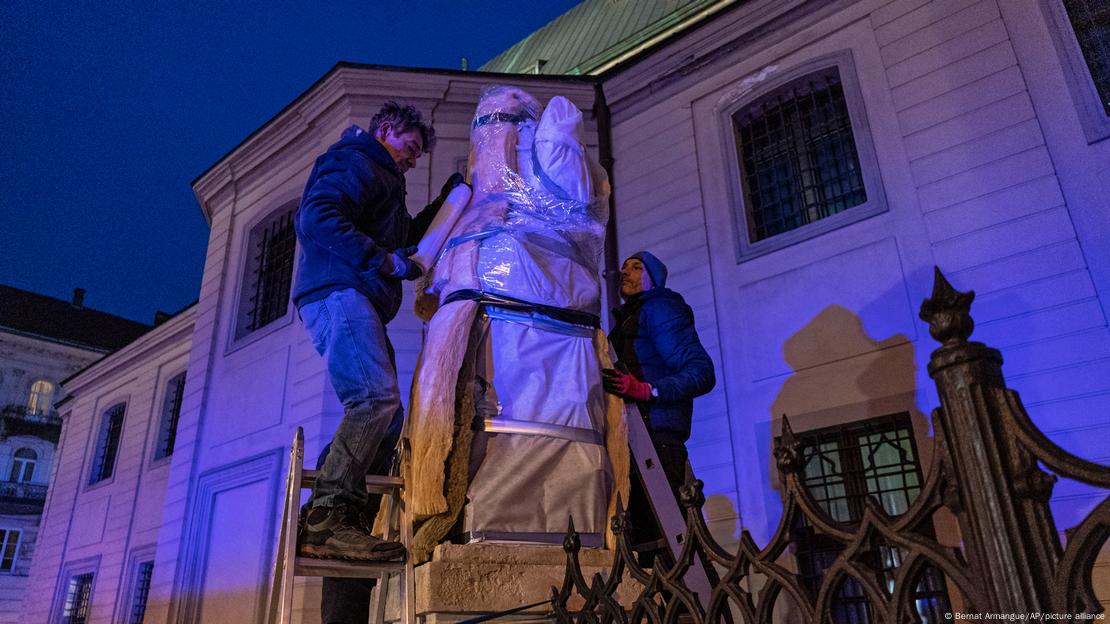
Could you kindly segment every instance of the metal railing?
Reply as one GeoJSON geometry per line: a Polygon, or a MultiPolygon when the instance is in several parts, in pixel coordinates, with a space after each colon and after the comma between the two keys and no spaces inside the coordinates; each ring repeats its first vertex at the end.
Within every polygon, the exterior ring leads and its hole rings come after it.
{"type": "Polygon", "coordinates": [[[0,416],[5,417],[14,417],[28,422],[51,425],[61,426],[62,422],[61,418],[53,409],[45,412],[37,411],[31,411],[26,405],[14,404],[9,404],[0,411],[0,416]]]}
{"type": "Polygon", "coordinates": [[[1051,442],[1030,420],[1017,393],[1004,385],[1001,353],[981,343],[967,341],[975,326],[969,312],[974,292],[957,292],[937,269],[932,296],[923,302],[920,314],[941,346],[932,353],[928,369],[937,386],[941,405],[933,411],[933,461],[916,497],[903,513],[890,516],[875,499],[867,496],[858,522],[834,521],[806,487],[801,444],[785,417],[774,454],[781,478],[782,518],[774,535],[762,549],[745,530],[734,553],[726,550],[712,537],[703,518],[701,483],[690,478],[679,496],[686,509],[687,529],[676,563],[646,570],[638,566],[630,544],[628,514],[619,510],[612,523],[619,542],[608,574],[585,579],[578,558],[580,544],[572,525],[563,546],[568,558],[562,587],[552,588],[554,615],[559,622],[738,622],[768,624],[775,621],[812,623],[867,622],[894,624],[950,620],[953,614],[1071,614],[1073,619],[1088,619],[1103,611],[1092,585],[1092,567],[1110,535],[1110,497],[1103,498],[1062,541],[1048,504],[1057,475],[1110,491],[1110,467],[1080,459],[1051,442]],[[833,545],[831,559],[816,578],[800,575],[795,555],[800,527],[833,545]],[[683,575],[699,552],[724,570],[709,596],[697,596],[684,585],[683,575]],[[934,513],[945,510],[954,516],[959,525],[959,548],[940,543],[931,530],[934,513]],[[617,589],[626,575],[643,586],[629,607],[617,600],[617,589]],[[851,613],[843,611],[846,586],[854,591],[851,613]],[[567,607],[576,596],[584,601],[579,609],[567,607]]]}
{"type": "Polygon", "coordinates": [[[48,485],[42,484],[34,484],[26,482],[22,482],[0,481],[0,498],[16,498],[21,499],[44,500],[46,496],[48,485]]]}

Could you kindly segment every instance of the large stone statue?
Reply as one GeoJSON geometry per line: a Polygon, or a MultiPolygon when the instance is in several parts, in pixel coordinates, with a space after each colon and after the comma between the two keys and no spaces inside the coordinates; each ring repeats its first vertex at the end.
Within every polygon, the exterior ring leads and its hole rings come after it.
{"type": "Polygon", "coordinates": [[[472,125],[468,178],[473,191],[459,186],[436,218],[415,257],[427,270],[418,287],[417,313],[428,321],[425,342],[414,381],[409,427],[412,450],[408,503],[423,522],[416,535],[412,556],[422,562],[463,513],[463,529],[470,539],[559,543],[571,515],[586,543],[602,544],[618,492],[627,501],[628,473],[627,433],[620,400],[603,392],[600,369],[611,367],[606,339],[599,326],[600,298],[599,264],[607,217],[608,179],[584,149],[582,113],[566,98],[554,97],[545,108],[521,88],[497,86],[483,91],[472,125]]]}

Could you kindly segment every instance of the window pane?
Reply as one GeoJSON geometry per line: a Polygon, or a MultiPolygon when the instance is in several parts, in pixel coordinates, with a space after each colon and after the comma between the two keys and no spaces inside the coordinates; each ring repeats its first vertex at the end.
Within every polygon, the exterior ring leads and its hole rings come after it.
{"type": "Polygon", "coordinates": [[[167,385],[159,429],[159,435],[155,455],[156,459],[172,455],[175,441],[177,428],[182,404],[185,381],[185,374],[182,373],[171,379],[167,385]]]}
{"type": "Polygon", "coordinates": [[[12,529],[4,529],[0,531],[0,572],[9,573],[13,570],[16,562],[21,534],[21,531],[12,529]]]}
{"type": "Polygon", "coordinates": [[[838,69],[832,67],[790,82],[733,115],[750,238],[753,242],[792,230],[864,203],[867,199],[850,119],[838,69]]]}
{"type": "Polygon", "coordinates": [[[119,404],[108,410],[103,416],[99,432],[96,453],[94,457],[93,468],[90,483],[95,483],[108,478],[112,476],[116,457],[118,450],[125,408],[125,404],[119,404]]]}
{"type": "Polygon", "coordinates": [[[27,406],[29,414],[40,414],[49,412],[52,406],[52,402],[54,387],[50,382],[44,380],[40,380],[33,383],[30,389],[27,406]]]}
{"type": "Polygon", "coordinates": [[[63,606],[62,624],[85,624],[88,620],[90,602],[91,586],[93,578],[92,572],[72,577],[68,586],[65,602],[63,606]]]}
{"type": "Polygon", "coordinates": [[[142,624],[145,616],[145,612],[150,586],[154,563],[153,561],[147,561],[141,563],[138,567],[133,596],[132,605],[128,622],[131,624],[142,624]]]}
{"type": "Polygon", "coordinates": [[[1064,0],[1064,5],[1081,51],[1091,75],[1105,113],[1110,116],[1110,4],[1103,0],[1064,0]]]}
{"type": "Polygon", "coordinates": [[[293,226],[294,210],[286,210],[255,226],[250,233],[248,243],[249,257],[247,261],[241,298],[240,318],[235,337],[240,338],[284,316],[288,309],[295,244],[295,234],[293,226]]]}
{"type": "MultiPolygon", "coordinates": [[[[912,429],[907,415],[901,414],[852,424],[828,430],[799,434],[804,461],[804,483],[812,496],[834,520],[847,523],[860,521],[866,497],[873,497],[888,514],[897,515],[905,512],[920,493],[920,469],[916,457],[912,429]]],[[[829,537],[818,533],[802,519],[794,527],[793,542],[800,578],[815,597],[820,589],[824,574],[843,550],[843,545],[829,537]]],[[[916,580],[911,596],[924,622],[931,622],[950,610],[943,577],[935,568],[930,567],[916,580]]],[[[873,613],[859,583],[848,578],[835,591],[832,606],[832,622],[873,622],[873,613]]],[[[871,556],[880,585],[890,592],[906,554],[901,549],[879,539],[871,556]]],[[[922,527],[923,534],[932,536],[932,524],[922,527]]]]}

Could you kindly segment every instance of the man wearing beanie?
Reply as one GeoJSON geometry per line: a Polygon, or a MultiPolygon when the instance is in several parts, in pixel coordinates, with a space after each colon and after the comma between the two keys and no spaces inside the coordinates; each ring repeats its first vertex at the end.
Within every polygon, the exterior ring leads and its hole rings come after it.
{"type": "MultiPolygon", "coordinates": [[[[625,260],[621,269],[620,294],[624,304],[614,309],[615,327],[609,335],[618,356],[617,369],[603,370],[605,390],[637,405],[646,423],[663,469],[675,495],[684,482],[687,459],[686,441],[690,434],[694,398],[708,393],[715,385],[714,366],[696,334],[693,312],[681,295],[665,287],[668,269],[655,255],[642,250],[625,260]]],[[[650,512],[645,496],[634,484],[629,503],[629,513],[635,517],[650,512]]],[[[637,529],[633,538],[639,541],[659,536],[637,529]]]]}

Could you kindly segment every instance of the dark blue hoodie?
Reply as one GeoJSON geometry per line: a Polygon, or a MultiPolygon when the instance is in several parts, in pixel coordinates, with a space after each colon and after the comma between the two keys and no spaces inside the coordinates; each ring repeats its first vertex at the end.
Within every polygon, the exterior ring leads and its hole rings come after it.
{"type": "Polygon", "coordinates": [[[659,394],[649,402],[638,405],[646,418],[653,438],[659,444],[682,444],[690,437],[693,398],[708,393],[715,385],[714,367],[695,330],[693,312],[678,292],[659,286],[632,296],[614,311],[616,323],[610,335],[621,365],[639,379],[650,383],[659,394]]]}
{"type": "Polygon", "coordinates": [[[367,296],[385,323],[396,315],[402,299],[401,280],[380,275],[378,268],[388,253],[417,243],[435,215],[436,209],[430,205],[414,219],[406,212],[404,179],[387,150],[370,134],[353,126],[343,133],[343,137],[318,158],[310,175],[294,222],[300,253],[293,291],[293,302],[299,308],[309,302],[320,300],[340,289],[352,288],[367,296]]]}

